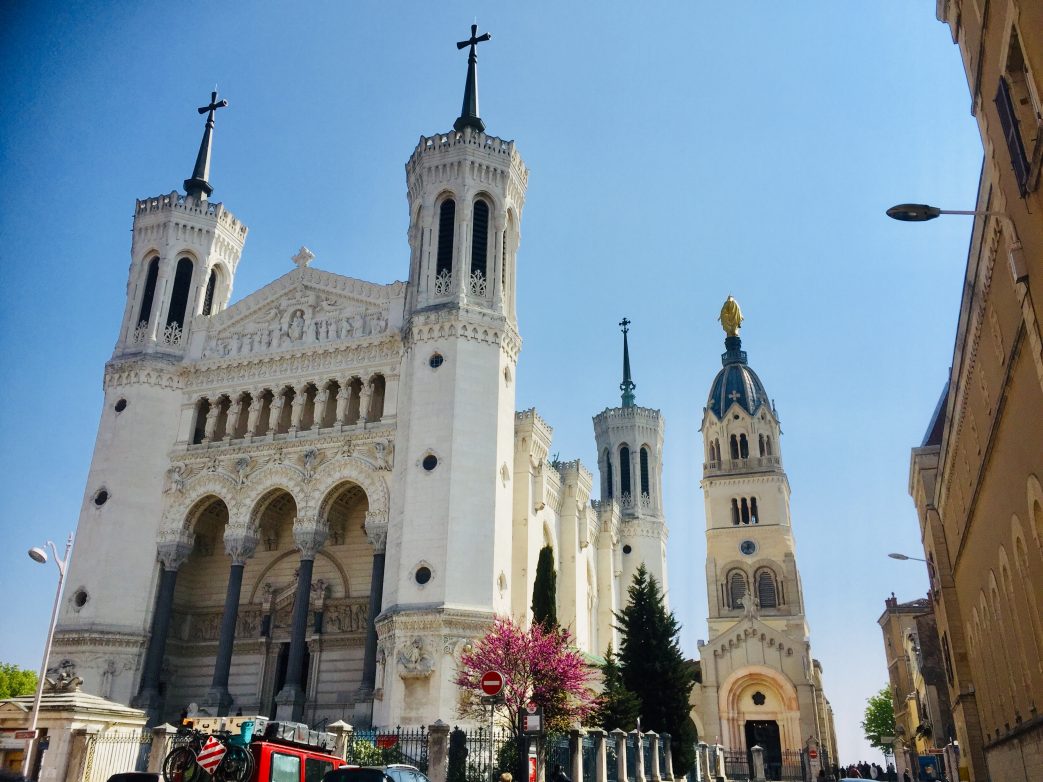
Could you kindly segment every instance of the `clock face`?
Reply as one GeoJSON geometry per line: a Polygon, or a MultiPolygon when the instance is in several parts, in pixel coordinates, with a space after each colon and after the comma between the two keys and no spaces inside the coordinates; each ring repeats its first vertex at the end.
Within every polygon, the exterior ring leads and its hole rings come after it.
{"type": "Polygon", "coordinates": [[[741,554],[748,555],[752,555],[756,550],[756,545],[754,541],[750,540],[745,540],[741,542],[740,547],[741,554]]]}

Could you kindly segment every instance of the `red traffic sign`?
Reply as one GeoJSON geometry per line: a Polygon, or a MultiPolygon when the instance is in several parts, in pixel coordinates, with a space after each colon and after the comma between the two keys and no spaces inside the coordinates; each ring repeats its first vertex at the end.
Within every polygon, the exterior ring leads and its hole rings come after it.
{"type": "Polygon", "coordinates": [[[808,750],[808,754],[811,759],[816,759],[818,755],[817,751],[815,748],[811,748],[808,750]]]}
{"type": "Polygon", "coordinates": [[[499,695],[503,688],[504,684],[504,677],[499,671],[492,670],[484,673],[480,680],[480,685],[483,693],[489,696],[494,696],[499,695]]]}

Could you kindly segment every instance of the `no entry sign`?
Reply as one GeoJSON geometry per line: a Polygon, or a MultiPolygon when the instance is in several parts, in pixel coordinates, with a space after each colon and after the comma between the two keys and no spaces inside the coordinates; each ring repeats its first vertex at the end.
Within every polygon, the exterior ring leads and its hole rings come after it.
{"type": "Polygon", "coordinates": [[[480,685],[484,694],[488,696],[496,696],[500,694],[504,685],[504,677],[500,672],[493,670],[484,673],[480,680],[480,685]]]}

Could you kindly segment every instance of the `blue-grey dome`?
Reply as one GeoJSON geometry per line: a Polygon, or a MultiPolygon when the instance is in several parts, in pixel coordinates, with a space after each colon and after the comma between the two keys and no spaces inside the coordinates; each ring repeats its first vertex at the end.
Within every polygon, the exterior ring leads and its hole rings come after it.
{"type": "Polygon", "coordinates": [[[707,408],[720,420],[735,401],[752,417],[762,405],[768,404],[768,397],[765,388],[756,373],[748,366],[746,352],[741,350],[741,339],[736,336],[728,336],[725,341],[726,351],[722,356],[723,367],[715,377],[710,390],[707,408]]]}

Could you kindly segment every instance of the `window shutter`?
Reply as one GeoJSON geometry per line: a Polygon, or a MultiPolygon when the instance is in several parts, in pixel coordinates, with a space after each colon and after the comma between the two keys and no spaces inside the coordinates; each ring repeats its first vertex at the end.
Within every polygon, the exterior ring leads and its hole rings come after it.
{"type": "Polygon", "coordinates": [[[745,577],[740,571],[733,571],[729,579],[730,608],[738,608],[742,606],[742,601],[746,593],[746,586],[745,577]]]}
{"type": "Polygon", "coordinates": [[[1026,197],[1029,172],[1029,163],[1022,140],[1009,86],[1005,78],[1001,77],[995,99],[1002,131],[1006,141],[1021,196],[1026,197]]]}
{"type": "Polygon", "coordinates": [[[778,604],[774,576],[769,570],[764,570],[759,573],[757,581],[758,595],[761,608],[775,608],[778,604]]]}

